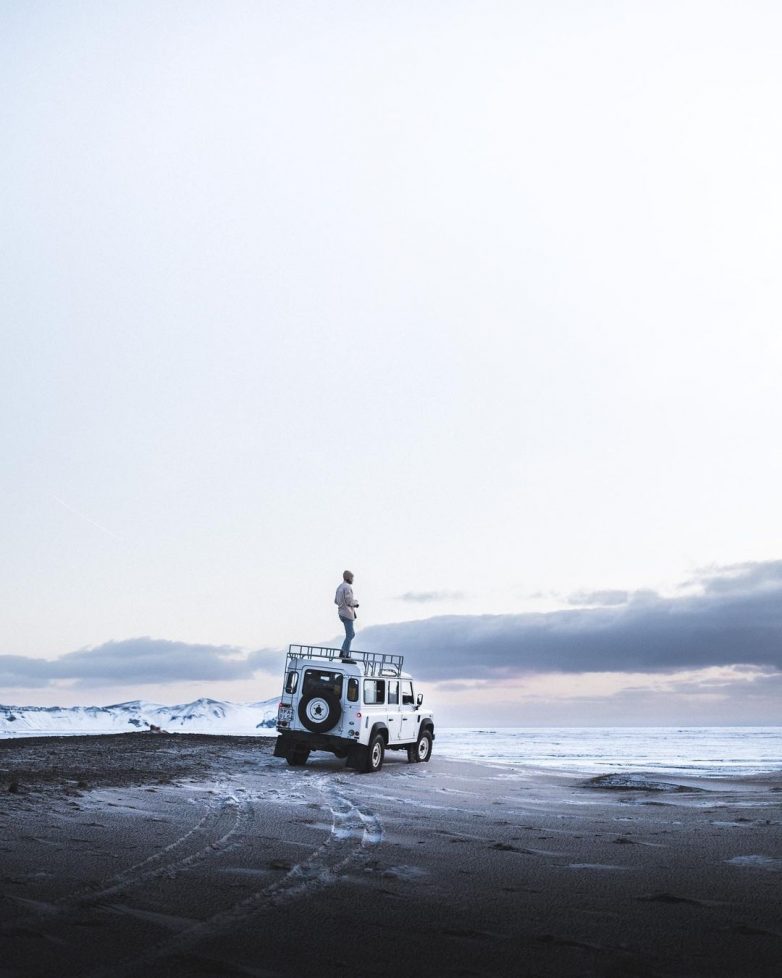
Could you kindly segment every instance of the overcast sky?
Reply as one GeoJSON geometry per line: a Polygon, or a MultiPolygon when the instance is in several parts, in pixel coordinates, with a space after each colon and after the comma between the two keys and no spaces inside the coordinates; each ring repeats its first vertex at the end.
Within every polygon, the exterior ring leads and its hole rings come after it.
{"type": "Polygon", "coordinates": [[[332,640],[340,631],[332,596],[346,566],[356,572],[360,644],[403,650],[445,715],[472,722],[568,721],[768,722],[782,715],[778,563],[782,553],[782,396],[782,123],[782,8],[773,2],[458,2],[27,2],[0,0],[1,233],[0,484],[0,701],[80,703],[142,697],[168,702],[206,694],[253,701],[278,692],[279,649],[289,642],[332,640]]]}

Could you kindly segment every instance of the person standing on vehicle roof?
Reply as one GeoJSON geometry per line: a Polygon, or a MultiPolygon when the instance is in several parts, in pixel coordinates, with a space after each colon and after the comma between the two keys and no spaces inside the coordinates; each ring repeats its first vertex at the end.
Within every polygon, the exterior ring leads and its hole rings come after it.
{"type": "Polygon", "coordinates": [[[350,653],[350,646],[355,634],[354,621],[357,617],[355,610],[360,605],[354,598],[352,587],[354,576],[350,570],[344,570],[343,575],[343,580],[337,589],[335,597],[335,603],[338,607],[338,614],[345,629],[345,639],[341,648],[341,658],[348,658],[350,653]]]}

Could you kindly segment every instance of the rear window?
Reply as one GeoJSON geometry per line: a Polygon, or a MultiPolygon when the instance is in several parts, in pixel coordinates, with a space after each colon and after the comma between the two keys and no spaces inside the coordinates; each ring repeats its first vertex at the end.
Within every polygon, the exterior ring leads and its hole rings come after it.
{"type": "Polygon", "coordinates": [[[290,693],[294,693],[298,684],[298,672],[294,670],[288,672],[285,687],[285,692],[290,693]]]}
{"type": "Polygon", "coordinates": [[[334,672],[309,669],[304,674],[303,692],[307,693],[311,691],[320,691],[329,690],[338,698],[342,698],[343,676],[341,672],[334,672]]]}
{"type": "Polygon", "coordinates": [[[364,702],[367,704],[381,704],[385,703],[385,680],[369,679],[364,681],[364,702]]]}
{"type": "Polygon", "coordinates": [[[359,690],[359,684],[358,679],[350,678],[348,682],[347,700],[350,702],[358,702],[359,690]]]}

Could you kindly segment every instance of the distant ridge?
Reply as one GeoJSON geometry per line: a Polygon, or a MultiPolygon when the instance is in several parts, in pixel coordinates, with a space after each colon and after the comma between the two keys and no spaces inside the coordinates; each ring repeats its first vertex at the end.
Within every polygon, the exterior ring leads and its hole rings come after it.
{"type": "Polygon", "coordinates": [[[207,698],[199,698],[190,703],[168,706],[137,700],[100,707],[96,706],[54,707],[0,705],[0,738],[27,736],[53,736],[116,733],[150,729],[153,725],[169,732],[183,732],[213,734],[270,736],[276,734],[277,697],[268,700],[245,704],[239,704],[207,698]]]}

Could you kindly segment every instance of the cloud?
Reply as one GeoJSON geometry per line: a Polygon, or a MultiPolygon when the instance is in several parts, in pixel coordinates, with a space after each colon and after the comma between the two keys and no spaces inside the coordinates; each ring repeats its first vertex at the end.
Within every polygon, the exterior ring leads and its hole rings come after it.
{"type": "Polygon", "coordinates": [[[410,591],[398,596],[397,600],[416,603],[424,603],[454,600],[463,600],[465,596],[461,591],[442,590],[438,591],[410,591]]]}
{"type": "MultiPolygon", "coordinates": [[[[651,592],[630,592],[626,603],[576,608],[548,613],[473,616],[451,615],[361,629],[356,646],[366,650],[400,653],[409,657],[419,678],[436,682],[485,681],[495,684],[537,674],[636,673],[658,674],[720,666],[744,666],[761,668],[772,674],[782,671],[782,565],[781,561],[711,568],[698,576],[700,592],[669,599],[651,592]]],[[[50,660],[13,655],[0,656],[0,687],[41,688],[55,682],[71,682],[81,686],[160,684],[176,682],[246,680],[262,669],[276,674],[281,667],[282,651],[265,648],[249,652],[234,646],[195,644],[142,637],[104,643],[50,660]]]]}
{"type": "Polygon", "coordinates": [[[700,569],[693,580],[689,581],[686,585],[697,585],[707,594],[749,593],[760,590],[774,590],[782,588],[782,560],[777,561],[749,562],[700,569]]]}
{"type": "Polygon", "coordinates": [[[361,647],[371,650],[396,652],[415,658],[417,673],[429,680],[494,677],[498,679],[540,672],[586,673],[611,671],[652,672],[717,665],[753,665],[782,669],[782,578],[775,564],[742,564],[711,570],[700,594],[668,599],[650,592],[634,592],[626,605],[518,615],[440,616],[418,621],[366,628],[360,635],[361,647]]]}
{"type": "Polygon", "coordinates": [[[628,591],[622,590],[600,590],[596,591],[579,591],[568,595],[567,600],[569,604],[578,606],[591,605],[613,606],[627,603],[630,595],[628,591]]]}
{"type": "Polygon", "coordinates": [[[15,687],[43,687],[54,681],[73,681],[85,685],[169,683],[179,681],[203,681],[248,679],[270,661],[270,655],[279,660],[279,651],[259,650],[249,653],[236,647],[186,643],[146,637],[140,637],[117,641],[111,641],[98,646],[69,653],[53,661],[21,656],[0,656],[0,686],[15,687]]]}
{"type": "Polygon", "coordinates": [[[51,677],[49,670],[52,664],[49,660],[38,659],[16,655],[1,655],[0,660],[0,688],[9,687],[43,688],[49,684],[51,677]]]}
{"type": "Polygon", "coordinates": [[[657,726],[670,724],[687,726],[737,724],[758,726],[778,724],[782,702],[782,672],[766,668],[739,666],[720,666],[660,673],[623,672],[578,674],[543,672],[505,679],[501,682],[482,679],[424,683],[425,702],[434,706],[441,724],[445,726],[495,725],[504,726],[657,726]]]}

